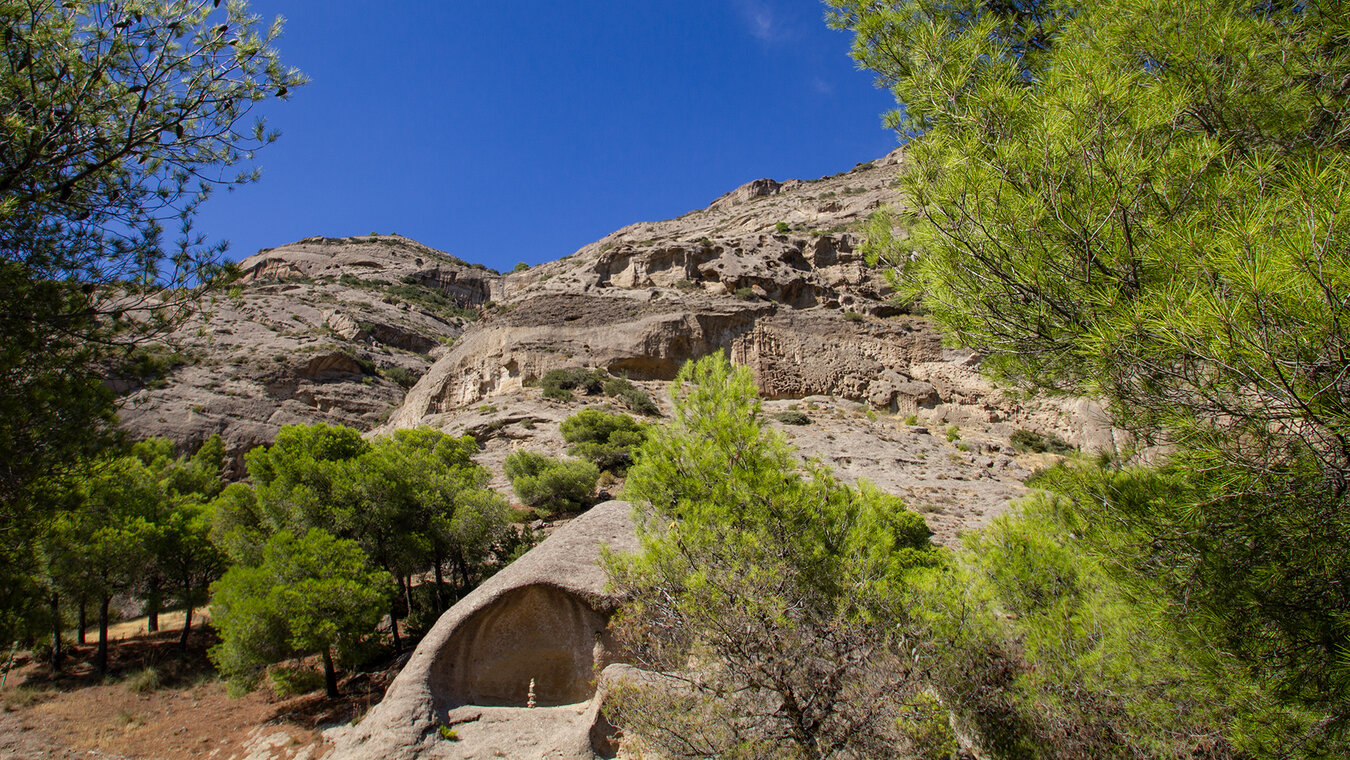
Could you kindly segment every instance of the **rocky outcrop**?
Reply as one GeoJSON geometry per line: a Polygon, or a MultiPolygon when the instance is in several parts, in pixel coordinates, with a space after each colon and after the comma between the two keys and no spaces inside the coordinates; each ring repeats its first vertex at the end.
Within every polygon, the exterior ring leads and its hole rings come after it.
{"type": "Polygon", "coordinates": [[[594,507],[484,583],[444,614],[417,648],[380,703],[358,725],[333,732],[333,760],[397,759],[423,757],[469,758],[501,756],[521,759],[613,757],[613,749],[595,688],[596,676],[617,657],[605,627],[616,602],[605,590],[606,575],[599,563],[602,546],[621,553],[637,550],[630,505],[613,500],[594,507]],[[442,737],[441,726],[456,732],[453,742],[442,737]],[[528,706],[532,683],[535,707],[528,706]]]}
{"type": "Polygon", "coordinates": [[[369,429],[383,422],[403,399],[406,389],[478,315],[478,308],[502,288],[502,276],[396,235],[358,238],[313,238],[262,252],[241,262],[242,276],[232,287],[211,297],[159,345],[138,349],[154,360],[138,363],[151,369],[109,376],[121,398],[121,421],[136,437],[167,436],[189,448],[218,433],[235,455],[272,440],[282,425],[322,421],[369,429]]]}

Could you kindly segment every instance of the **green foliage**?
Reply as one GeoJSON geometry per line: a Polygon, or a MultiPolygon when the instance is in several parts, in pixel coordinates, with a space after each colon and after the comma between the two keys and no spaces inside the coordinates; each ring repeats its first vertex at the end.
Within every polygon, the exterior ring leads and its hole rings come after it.
{"type": "Polygon", "coordinates": [[[845,311],[844,316],[845,320],[852,323],[862,323],[865,319],[864,315],[855,311],[845,311]]]}
{"type": "Polygon", "coordinates": [[[333,651],[349,648],[373,632],[388,604],[391,590],[387,574],[374,568],[355,542],[337,538],[316,527],[299,537],[286,530],[274,534],[262,548],[261,562],[257,566],[235,565],[212,588],[213,621],[222,641],[210,650],[211,659],[236,690],[253,686],[266,665],[290,657],[320,654],[324,657],[329,697],[337,697],[333,651]]]}
{"type": "Polygon", "coordinates": [[[531,267],[526,262],[518,262],[511,270],[512,273],[516,273],[526,271],[531,267]]]}
{"type": "Polygon", "coordinates": [[[25,560],[55,509],[64,478],[111,442],[112,398],[95,368],[122,348],[171,328],[203,290],[228,279],[229,267],[221,265],[223,246],[205,244],[190,225],[212,186],[231,186],[253,180],[251,171],[235,175],[229,169],[252,160],[253,151],[274,140],[259,120],[243,119],[257,104],[301,83],[301,75],[280,65],[273,44],[281,29],[260,29],[243,1],[222,7],[186,0],[127,6],[75,0],[59,3],[5,4],[0,12],[5,30],[0,82],[0,340],[0,520],[4,525],[0,575],[23,574],[25,560]],[[163,224],[177,219],[178,234],[167,240],[163,224]]]}
{"type": "Polygon", "coordinates": [[[606,558],[614,586],[631,600],[615,620],[616,631],[635,663],[652,672],[676,674],[669,678],[621,685],[614,693],[611,720],[640,736],[664,756],[807,757],[889,755],[897,750],[892,721],[921,688],[909,656],[902,653],[905,615],[897,602],[911,570],[932,565],[936,559],[924,521],[898,501],[869,487],[847,488],[817,464],[800,465],[780,435],[763,427],[753,378],[746,368],[733,369],[721,354],[685,365],[673,385],[674,420],[652,432],[628,478],[624,497],[634,500],[642,550],[637,556],[606,558]]]}
{"type": "Polygon", "coordinates": [[[459,737],[457,731],[445,725],[440,725],[438,728],[438,733],[443,740],[450,741],[458,741],[459,737]]]}
{"type": "Polygon", "coordinates": [[[756,300],[758,297],[752,287],[741,287],[734,290],[733,295],[742,300],[756,300]]]}
{"type": "MultiPolygon", "coordinates": [[[[508,504],[487,486],[488,473],[471,459],[479,448],[471,437],[454,438],[427,428],[395,431],[392,435],[368,441],[351,428],[320,425],[283,427],[272,447],[252,450],[245,458],[254,487],[228,487],[214,503],[213,538],[239,563],[256,567],[271,536],[286,529],[295,534],[317,528],[342,539],[354,541],[369,560],[406,588],[412,577],[430,571],[435,577],[429,601],[437,614],[447,608],[450,594],[443,587],[443,571],[450,569],[456,596],[469,590],[513,549],[508,504]]],[[[401,645],[396,622],[397,611],[393,607],[395,647],[401,645]]],[[[428,611],[408,610],[425,618],[428,611]]]]}
{"type": "Polygon", "coordinates": [[[1026,4],[837,1],[833,23],[856,32],[854,53],[905,106],[891,122],[912,137],[900,182],[913,210],[894,225],[873,225],[869,251],[897,268],[907,292],[917,294],[959,341],[983,351],[999,375],[1052,389],[1099,394],[1110,402],[1114,421],[1147,441],[1171,443],[1170,468],[1193,474],[1190,486],[1154,510],[1107,498],[1107,521],[1129,525],[1126,556],[1141,558],[1133,569],[1176,593],[1168,612],[1180,627],[1198,626],[1248,660],[1297,704],[1325,712],[1330,733],[1343,736],[1350,721],[1350,670],[1340,666],[1350,648],[1348,572],[1338,559],[1347,553],[1350,407],[1343,383],[1349,354],[1350,228],[1350,133],[1337,127],[1349,112],[1349,17],[1342,3],[1243,4],[1217,0],[1131,0],[1026,4]]]}
{"type": "Polygon", "coordinates": [[[577,459],[559,459],[521,449],[508,455],[504,463],[505,473],[518,497],[524,505],[537,509],[548,515],[564,512],[578,511],[590,506],[591,497],[599,476],[599,468],[591,462],[577,459]]]}
{"type": "Polygon", "coordinates": [[[774,414],[773,418],[782,424],[799,426],[811,424],[811,419],[807,414],[798,410],[790,410],[774,414]]]}
{"type": "Polygon", "coordinates": [[[1347,747],[1323,733],[1318,714],[1289,705],[1277,691],[1261,686],[1246,659],[1218,646],[1196,627],[1171,627],[1160,614],[1168,605],[1168,590],[1124,570],[1132,560],[1132,538],[1105,521],[1091,500],[1107,494],[1150,510],[1171,501],[1181,480],[1142,470],[1111,472],[1080,465],[1051,471],[1039,481],[1077,494],[1072,498],[1041,492],[978,533],[971,534],[949,564],[916,587],[930,633],[924,647],[936,691],[955,716],[957,727],[992,757],[1045,756],[1112,758],[1270,757],[1342,757],[1347,747]]]}
{"type": "Polygon", "coordinates": [[[775,231],[780,234],[785,234],[790,232],[791,228],[789,224],[783,221],[780,221],[775,224],[775,231]]]}
{"type": "Polygon", "coordinates": [[[605,378],[604,373],[600,370],[580,368],[552,369],[539,379],[539,384],[546,398],[565,400],[572,400],[574,390],[580,390],[587,395],[595,395],[601,392],[605,378]]]}
{"type": "Polygon", "coordinates": [[[283,699],[308,693],[323,687],[325,678],[323,673],[307,667],[274,667],[267,673],[273,693],[278,697],[283,699]]]}
{"type": "Polygon", "coordinates": [[[1009,439],[1015,450],[1021,453],[1048,453],[1064,455],[1070,454],[1076,451],[1074,447],[1055,434],[1043,434],[1028,430],[1019,428],[1011,434],[1009,439]]]}
{"type": "Polygon", "coordinates": [[[918,420],[917,415],[910,414],[912,415],[907,415],[904,422],[908,426],[914,426],[918,425],[918,420]]]}
{"type": "Polygon", "coordinates": [[[559,428],[564,440],[571,445],[567,451],[570,455],[590,461],[602,470],[620,473],[624,472],[632,462],[634,454],[646,439],[647,426],[624,414],[614,414],[592,409],[585,409],[564,420],[559,428]]]}
{"type": "Polygon", "coordinates": [[[403,388],[408,389],[414,386],[418,380],[420,376],[404,367],[396,365],[384,368],[380,370],[380,374],[403,388]]]}
{"type": "Polygon", "coordinates": [[[959,425],[949,425],[945,430],[945,437],[948,442],[956,442],[961,438],[959,425]]]}
{"type": "Polygon", "coordinates": [[[588,395],[604,394],[617,399],[632,411],[646,415],[656,415],[659,410],[649,393],[625,378],[609,376],[603,369],[568,368],[551,370],[537,381],[543,392],[544,397],[568,402],[574,398],[574,391],[580,391],[588,395]]]}
{"type": "Polygon", "coordinates": [[[659,414],[659,409],[649,392],[633,383],[625,378],[611,377],[604,381],[602,388],[605,395],[616,398],[624,404],[629,410],[639,414],[651,416],[659,414]]]}
{"type": "Polygon", "coordinates": [[[457,317],[470,321],[476,321],[480,316],[479,311],[462,305],[439,289],[416,283],[403,282],[391,284],[381,283],[379,289],[387,296],[412,305],[420,307],[434,314],[444,317],[457,317]]]}
{"type": "Polygon", "coordinates": [[[160,346],[136,346],[131,348],[117,366],[114,372],[124,377],[131,378],[148,388],[163,388],[166,384],[166,378],[179,367],[192,362],[192,357],[160,346]]]}

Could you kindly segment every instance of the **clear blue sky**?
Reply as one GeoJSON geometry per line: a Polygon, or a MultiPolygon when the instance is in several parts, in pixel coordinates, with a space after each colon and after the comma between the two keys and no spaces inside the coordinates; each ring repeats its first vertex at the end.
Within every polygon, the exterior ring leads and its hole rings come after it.
{"type": "Polygon", "coordinates": [[[203,209],[197,227],[214,239],[230,239],[232,260],[310,235],[403,234],[466,259],[503,270],[520,260],[533,264],[561,257],[625,224],[676,217],[755,177],[815,178],[883,155],[897,145],[895,135],[881,128],[880,115],[893,101],[847,58],[849,36],[825,28],[823,6],[813,0],[630,0],[454,2],[443,0],[253,0],[250,7],[265,18],[286,17],[282,58],[312,78],[286,102],[269,102],[263,113],[283,137],[257,155],[265,174],[259,183],[215,195],[203,209]]]}

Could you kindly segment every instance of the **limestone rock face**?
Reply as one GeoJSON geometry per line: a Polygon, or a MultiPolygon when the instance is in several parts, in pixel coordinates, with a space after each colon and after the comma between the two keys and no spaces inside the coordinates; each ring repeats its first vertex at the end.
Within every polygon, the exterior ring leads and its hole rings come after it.
{"type": "Polygon", "coordinates": [[[464,330],[481,305],[501,290],[502,276],[396,235],[356,238],[313,238],[262,252],[241,262],[242,276],[231,288],[208,297],[195,313],[157,345],[144,349],[160,358],[154,373],[137,377],[114,373],[108,379],[120,396],[122,424],[137,437],[166,436],[189,448],[219,432],[234,455],[272,440],[282,425],[323,421],[367,430],[383,422],[403,399],[405,387],[426,371],[448,342],[464,330]]]}
{"type": "Polygon", "coordinates": [[[552,369],[595,366],[638,381],[670,381],[684,361],[720,351],[755,370],[761,393],[770,400],[822,395],[868,404],[877,411],[983,425],[1018,422],[1036,430],[1066,435],[1071,442],[1100,447],[1113,441],[1091,409],[1077,402],[1046,400],[1022,403],[997,392],[979,376],[977,355],[945,352],[936,328],[925,318],[906,314],[880,272],[867,266],[859,250],[861,225],[878,209],[898,200],[890,184],[903,155],[899,152],[835,176],[809,181],[755,180],[678,219],[631,225],[562,259],[506,276],[494,308],[433,365],[390,418],[387,428],[417,426],[526,387],[552,369]]]}
{"type": "Polygon", "coordinates": [[[592,508],[481,585],[443,615],[419,645],[382,700],[358,725],[330,733],[335,745],[331,760],[401,759],[423,757],[590,758],[610,756],[595,686],[596,677],[616,656],[605,627],[616,602],[605,592],[606,576],[599,563],[602,546],[621,553],[638,549],[629,504],[613,500],[592,508]],[[453,742],[440,738],[439,726],[451,727],[459,737],[453,742]],[[532,681],[536,707],[527,707],[532,681]]]}

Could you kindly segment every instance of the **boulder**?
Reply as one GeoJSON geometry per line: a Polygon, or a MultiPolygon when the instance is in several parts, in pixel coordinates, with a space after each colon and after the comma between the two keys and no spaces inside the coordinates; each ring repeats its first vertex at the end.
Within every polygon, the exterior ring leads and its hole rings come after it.
{"type": "Polygon", "coordinates": [[[590,758],[612,756],[611,731],[603,721],[595,685],[597,675],[618,656],[606,628],[617,602],[605,589],[607,577],[599,562],[603,546],[620,553],[638,549],[629,503],[612,500],[592,508],[481,585],[443,615],[418,646],[381,701],[358,725],[333,731],[333,760],[491,757],[499,751],[512,758],[590,758]],[[453,742],[442,737],[440,727],[456,732],[453,742]]]}

